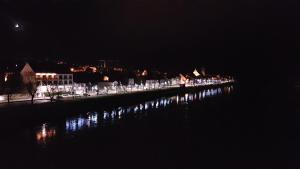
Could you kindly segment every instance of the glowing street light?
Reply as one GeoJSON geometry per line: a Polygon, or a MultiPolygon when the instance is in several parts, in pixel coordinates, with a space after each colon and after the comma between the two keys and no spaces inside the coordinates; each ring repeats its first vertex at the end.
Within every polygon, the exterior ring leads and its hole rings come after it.
{"type": "Polygon", "coordinates": [[[4,80],[6,83],[8,79],[8,75],[6,73],[4,80]]]}
{"type": "Polygon", "coordinates": [[[21,26],[18,24],[19,23],[15,24],[15,26],[13,27],[18,28],[21,26]]]}
{"type": "Polygon", "coordinates": [[[104,76],[103,79],[103,81],[109,81],[109,77],[108,76],[104,76]]]}

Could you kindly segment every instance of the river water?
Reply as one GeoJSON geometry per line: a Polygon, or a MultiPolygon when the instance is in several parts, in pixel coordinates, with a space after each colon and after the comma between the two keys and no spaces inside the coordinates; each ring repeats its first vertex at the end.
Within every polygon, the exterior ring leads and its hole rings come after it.
{"type": "MultiPolygon", "coordinates": [[[[43,169],[86,168],[269,168],[282,167],[286,165],[284,158],[286,148],[281,134],[283,129],[274,120],[277,115],[272,115],[273,109],[271,104],[261,101],[246,99],[237,86],[226,86],[226,87],[202,90],[196,92],[163,97],[145,101],[132,105],[120,106],[104,109],[100,104],[98,110],[88,111],[82,111],[66,117],[42,122],[37,124],[33,123],[30,127],[4,132],[5,133],[14,132],[8,136],[3,134],[1,140],[1,151],[0,168],[39,168],[43,169]]],[[[15,124],[11,118],[11,125],[15,124]]],[[[257,98],[262,97],[258,94],[257,98]]]]}

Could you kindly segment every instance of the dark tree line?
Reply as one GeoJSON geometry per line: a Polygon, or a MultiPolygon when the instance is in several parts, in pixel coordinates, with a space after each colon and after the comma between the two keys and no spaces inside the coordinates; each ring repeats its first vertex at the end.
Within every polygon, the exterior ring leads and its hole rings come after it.
{"type": "Polygon", "coordinates": [[[20,76],[15,76],[5,75],[5,77],[4,81],[1,86],[2,86],[3,92],[6,96],[8,104],[11,100],[11,96],[15,93],[19,92],[22,88],[22,80],[20,76]]]}
{"type": "Polygon", "coordinates": [[[37,91],[37,85],[35,79],[33,78],[25,83],[24,82],[21,76],[19,75],[11,74],[13,75],[5,75],[2,83],[1,84],[2,93],[6,95],[7,101],[9,103],[11,102],[11,98],[13,94],[20,93],[26,90],[27,92],[31,97],[31,102],[33,105],[35,95],[37,91]]]}

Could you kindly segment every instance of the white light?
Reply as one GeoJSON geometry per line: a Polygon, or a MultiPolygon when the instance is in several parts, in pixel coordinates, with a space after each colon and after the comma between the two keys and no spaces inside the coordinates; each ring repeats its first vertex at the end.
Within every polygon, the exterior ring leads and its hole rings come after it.
{"type": "Polygon", "coordinates": [[[160,102],[161,107],[164,103],[164,100],[162,98],[160,101],[160,102]]]}
{"type": "Polygon", "coordinates": [[[185,101],[188,101],[188,94],[186,92],[185,97],[185,101]]]}
{"type": "Polygon", "coordinates": [[[139,109],[137,105],[134,109],[134,113],[136,113],[138,110],[139,109]]]}
{"type": "Polygon", "coordinates": [[[104,119],[108,119],[109,117],[109,113],[105,111],[104,112],[103,117],[104,119]]]}
{"type": "Polygon", "coordinates": [[[0,101],[4,101],[5,99],[5,97],[4,96],[0,96],[0,101]]]}
{"type": "Polygon", "coordinates": [[[51,76],[58,75],[56,73],[36,73],[37,76],[51,76]]]}
{"type": "Polygon", "coordinates": [[[143,106],[144,105],[140,104],[140,110],[143,110],[143,106]]]}
{"type": "Polygon", "coordinates": [[[15,28],[19,28],[20,27],[19,24],[15,24],[15,28]]]}
{"type": "Polygon", "coordinates": [[[155,103],[153,100],[151,103],[151,107],[153,108],[155,103]]]}

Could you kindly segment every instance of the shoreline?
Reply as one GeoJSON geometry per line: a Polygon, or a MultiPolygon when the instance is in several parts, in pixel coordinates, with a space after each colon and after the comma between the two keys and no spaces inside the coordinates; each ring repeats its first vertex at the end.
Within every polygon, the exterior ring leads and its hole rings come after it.
{"type": "Polygon", "coordinates": [[[189,92],[195,90],[211,88],[213,88],[221,86],[225,86],[230,84],[234,84],[236,82],[224,82],[226,83],[207,85],[192,86],[182,87],[174,87],[170,88],[154,89],[146,90],[130,92],[118,93],[103,95],[89,96],[69,97],[57,100],[55,100],[52,102],[50,102],[50,99],[46,98],[39,98],[34,100],[34,104],[31,104],[31,100],[21,100],[13,101],[9,103],[5,102],[1,102],[0,105],[0,111],[2,110],[1,109],[17,107],[22,106],[27,106],[34,107],[32,106],[50,105],[48,104],[55,106],[53,105],[64,103],[69,104],[67,103],[78,102],[83,102],[97,100],[108,99],[114,97],[130,97],[136,95],[140,95],[155,94],[155,93],[159,94],[178,93],[185,92],[189,92]]]}
{"type": "Polygon", "coordinates": [[[31,126],[46,121],[55,121],[63,119],[69,116],[77,115],[83,112],[91,112],[101,110],[109,110],[115,107],[119,106],[123,106],[136,104],[142,101],[150,100],[161,97],[166,97],[178,94],[178,95],[183,94],[190,92],[196,92],[207,89],[211,89],[220,87],[224,87],[235,84],[234,82],[230,82],[226,83],[213,85],[199,86],[193,86],[182,88],[170,88],[162,90],[141,91],[139,92],[119,94],[109,95],[98,97],[85,98],[81,99],[69,100],[65,100],[54,102],[48,102],[37,104],[23,104],[17,105],[11,104],[4,107],[0,108],[0,112],[2,116],[0,120],[0,125],[2,129],[9,128],[18,128],[31,126]],[[13,119],[14,125],[9,125],[13,119]]]}

